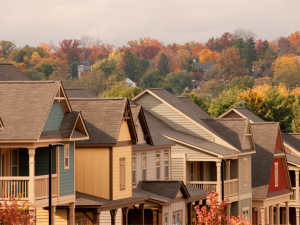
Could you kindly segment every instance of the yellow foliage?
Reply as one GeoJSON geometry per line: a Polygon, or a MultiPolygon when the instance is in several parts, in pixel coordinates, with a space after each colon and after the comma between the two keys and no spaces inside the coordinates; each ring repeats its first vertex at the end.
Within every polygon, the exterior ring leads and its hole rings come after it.
{"type": "Polygon", "coordinates": [[[195,55],[198,55],[199,59],[199,62],[202,63],[208,63],[214,61],[218,60],[217,59],[220,55],[219,53],[214,51],[214,52],[209,49],[206,48],[201,50],[195,55]]]}
{"type": "Polygon", "coordinates": [[[276,59],[276,60],[272,65],[272,70],[275,72],[280,69],[289,68],[295,68],[300,69],[300,66],[299,61],[295,55],[291,54],[287,55],[285,54],[280,57],[276,59]]]}
{"type": "Polygon", "coordinates": [[[17,63],[14,61],[10,61],[10,63],[11,63],[18,69],[23,72],[27,69],[27,64],[23,63],[17,63]]]}
{"type": "Polygon", "coordinates": [[[117,50],[113,51],[113,52],[109,54],[109,59],[113,59],[113,58],[119,61],[119,60],[125,56],[125,52],[121,52],[120,50],[117,50]]]}
{"type": "Polygon", "coordinates": [[[50,57],[52,57],[52,54],[53,46],[51,46],[45,43],[41,43],[40,47],[42,47],[43,48],[45,52],[49,53],[50,57]]]}
{"type": "Polygon", "coordinates": [[[31,57],[30,64],[34,65],[34,66],[39,63],[42,59],[38,53],[36,52],[34,52],[31,57]]]}
{"type": "Polygon", "coordinates": [[[24,61],[25,62],[29,62],[29,59],[27,55],[26,55],[23,57],[24,61]]]}
{"type": "Polygon", "coordinates": [[[63,72],[67,73],[69,69],[68,67],[67,60],[61,60],[61,58],[57,58],[59,57],[55,58],[43,58],[39,63],[35,65],[35,68],[39,67],[43,64],[55,64],[58,70],[62,71],[63,72]]]}

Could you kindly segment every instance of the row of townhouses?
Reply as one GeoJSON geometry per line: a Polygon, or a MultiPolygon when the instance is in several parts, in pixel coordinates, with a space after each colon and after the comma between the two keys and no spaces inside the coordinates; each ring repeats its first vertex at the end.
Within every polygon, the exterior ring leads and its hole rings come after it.
{"type": "Polygon", "coordinates": [[[81,88],[65,89],[60,81],[31,81],[11,64],[0,63],[0,196],[3,201],[8,200],[10,196],[22,194],[25,201],[30,201],[37,209],[35,214],[36,224],[48,224],[48,214],[49,210],[48,167],[49,144],[64,143],[65,145],[52,149],[52,224],[63,225],[134,224],[174,225],[193,224],[191,219],[195,216],[194,205],[206,205],[207,191],[217,190],[220,200],[224,197],[229,199],[230,205],[227,210],[230,217],[239,215],[250,218],[253,224],[299,224],[299,207],[300,134],[282,134],[278,122],[265,122],[245,108],[232,108],[218,118],[213,118],[186,97],[177,97],[162,88],[147,89],[132,99],[122,98],[109,98],[103,99],[81,88]]]}

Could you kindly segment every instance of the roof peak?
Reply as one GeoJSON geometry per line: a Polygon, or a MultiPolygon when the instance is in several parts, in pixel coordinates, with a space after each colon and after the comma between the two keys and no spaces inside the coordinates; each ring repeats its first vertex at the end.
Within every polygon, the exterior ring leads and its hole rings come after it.
{"type": "Polygon", "coordinates": [[[114,97],[112,98],[68,98],[70,102],[71,101],[97,101],[112,100],[123,100],[127,98],[123,97],[114,97]]]}

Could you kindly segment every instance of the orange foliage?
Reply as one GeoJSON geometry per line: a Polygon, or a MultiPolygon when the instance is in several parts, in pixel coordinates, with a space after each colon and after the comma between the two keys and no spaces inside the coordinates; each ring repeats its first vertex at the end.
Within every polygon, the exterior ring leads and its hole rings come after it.
{"type": "Polygon", "coordinates": [[[197,57],[196,56],[198,53],[199,52],[203,49],[202,44],[199,44],[195,46],[192,51],[193,57],[197,57]]]}
{"type": "Polygon", "coordinates": [[[300,69],[300,65],[295,55],[291,54],[285,54],[280,57],[276,59],[276,60],[272,65],[272,70],[275,72],[280,69],[289,68],[295,68],[300,69]]]}
{"type": "Polygon", "coordinates": [[[213,51],[209,50],[211,49],[205,48],[195,54],[198,55],[199,59],[199,62],[202,63],[207,63],[216,61],[217,59],[220,55],[219,53],[215,51],[213,51]]]}
{"type": "Polygon", "coordinates": [[[113,51],[115,47],[114,45],[106,43],[107,44],[99,44],[101,45],[94,44],[91,48],[87,48],[91,50],[91,54],[90,57],[92,58],[93,62],[96,62],[97,60],[97,56],[100,54],[104,54],[105,52],[108,56],[109,54],[109,53],[113,52],[113,51]]]}
{"type": "Polygon", "coordinates": [[[23,63],[17,63],[14,61],[9,62],[11,63],[18,69],[23,72],[27,69],[27,64],[23,63]]]}
{"type": "Polygon", "coordinates": [[[52,51],[53,49],[54,51],[53,46],[51,46],[45,43],[41,43],[39,47],[42,47],[43,48],[45,52],[49,53],[49,54],[51,58],[53,54],[52,51]]]}
{"type": "Polygon", "coordinates": [[[58,58],[44,58],[34,67],[37,68],[39,67],[43,64],[55,64],[58,70],[62,71],[63,72],[67,73],[69,69],[68,67],[67,60],[61,60],[61,59],[57,57],[58,58]]]}
{"type": "Polygon", "coordinates": [[[297,47],[300,40],[300,32],[298,31],[297,31],[293,33],[288,37],[288,41],[289,40],[293,47],[297,47]]]}
{"type": "Polygon", "coordinates": [[[180,64],[174,52],[170,49],[166,49],[162,51],[160,51],[154,58],[154,62],[156,67],[158,65],[159,59],[162,53],[164,52],[167,56],[169,60],[168,66],[171,72],[176,71],[180,71],[180,64]]]}
{"type": "Polygon", "coordinates": [[[163,43],[158,41],[159,40],[153,39],[149,38],[151,37],[147,37],[143,39],[145,43],[146,42],[148,44],[153,45],[162,49],[163,47],[164,49],[164,47],[163,43]]]}

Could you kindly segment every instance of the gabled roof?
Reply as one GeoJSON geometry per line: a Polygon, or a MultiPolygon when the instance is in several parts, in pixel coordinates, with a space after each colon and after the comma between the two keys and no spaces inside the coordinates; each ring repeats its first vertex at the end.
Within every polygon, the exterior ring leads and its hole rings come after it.
{"type": "Polygon", "coordinates": [[[225,117],[232,113],[235,113],[243,118],[247,118],[252,122],[256,123],[257,122],[265,122],[265,121],[247,109],[243,107],[235,107],[230,109],[218,117],[221,118],[227,118],[225,117]]]}
{"type": "Polygon", "coordinates": [[[0,63],[0,81],[30,81],[30,79],[22,72],[17,69],[13,64],[9,63],[0,63]]]}
{"type": "Polygon", "coordinates": [[[300,153],[300,133],[282,133],[282,136],[285,144],[286,144],[292,148],[296,151],[300,153]]]}
{"type": "Polygon", "coordinates": [[[300,167],[300,157],[290,154],[286,153],[286,157],[289,164],[290,163],[296,165],[298,167],[300,167]]]}
{"type": "Polygon", "coordinates": [[[66,94],[69,99],[74,98],[98,98],[98,96],[88,91],[83,88],[67,88],[69,89],[65,89],[66,94]]]}
{"type": "MultiPolygon", "coordinates": [[[[277,153],[275,150],[276,145],[276,141],[280,132],[279,122],[266,122],[264,123],[252,123],[251,126],[254,140],[256,149],[256,154],[252,154],[252,194],[253,198],[258,199],[264,199],[270,197],[270,194],[274,197],[276,193],[268,194],[268,190],[271,173],[274,157],[277,153]]],[[[283,193],[279,192],[276,194],[280,195],[283,193]]],[[[287,166],[285,160],[284,166],[287,166]]],[[[290,192],[289,190],[286,192],[290,192]]]]}
{"type": "Polygon", "coordinates": [[[126,118],[133,143],[134,145],[137,139],[137,135],[135,130],[129,103],[128,98],[80,98],[76,99],[71,97],[70,102],[73,109],[82,113],[85,123],[90,134],[89,140],[77,141],[76,144],[88,145],[93,144],[116,144],[119,134],[121,126],[122,120],[126,118]],[[126,112],[129,115],[125,116],[126,112]]]}

